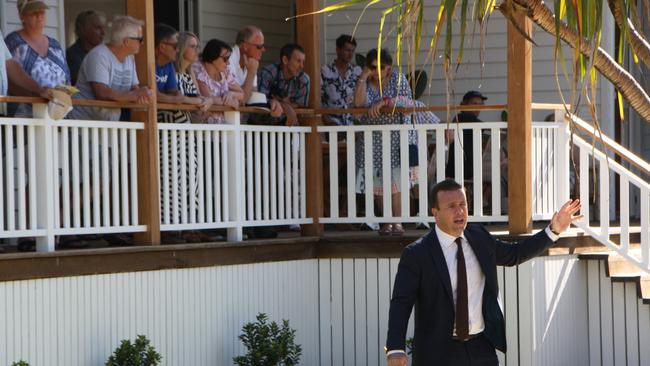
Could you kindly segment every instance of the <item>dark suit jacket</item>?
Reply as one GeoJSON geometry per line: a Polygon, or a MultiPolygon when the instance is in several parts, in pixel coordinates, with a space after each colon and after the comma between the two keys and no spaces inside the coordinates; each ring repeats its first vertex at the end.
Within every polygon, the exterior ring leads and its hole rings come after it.
{"type": "MultiPolygon", "coordinates": [[[[413,366],[445,365],[446,351],[452,341],[455,313],[451,283],[446,262],[435,230],[431,230],[428,234],[406,247],[402,253],[395,280],[393,294],[390,305],[387,342],[386,346],[387,350],[405,350],[405,340],[409,317],[415,304],[415,331],[413,347],[413,366]]],[[[479,262],[485,276],[485,286],[483,296],[484,335],[496,349],[506,352],[505,324],[503,315],[497,301],[498,289],[496,265],[515,266],[544,252],[553,242],[544,231],[516,244],[507,243],[496,239],[481,225],[469,224],[464,233],[479,262]]]]}

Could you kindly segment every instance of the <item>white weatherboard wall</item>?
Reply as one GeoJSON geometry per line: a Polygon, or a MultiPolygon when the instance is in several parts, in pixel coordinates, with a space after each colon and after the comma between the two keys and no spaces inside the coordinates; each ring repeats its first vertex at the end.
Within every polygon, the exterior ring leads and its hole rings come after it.
{"type": "MultiPolygon", "coordinates": [[[[232,357],[245,353],[237,337],[244,322],[253,321],[257,312],[266,312],[272,320],[289,319],[303,350],[300,365],[382,365],[390,294],[399,259],[395,258],[322,259],[87,276],[6,282],[0,283],[0,323],[4,329],[0,334],[0,365],[8,365],[20,359],[28,360],[32,366],[102,366],[120,340],[146,334],[163,357],[162,365],[232,365],[232,357]]],[[[597,261],[579,261],[573,256],[542,257],[519,267],[499,269],[498,274],[505,313],[509,351],[506,357],[499,353],[501,365],[649,365],[650,331],[650,307],[637,300],[634,284],[613,283],[605,276],[603,264],[597,261]]]]}
{"type": "MultiPolygon", "coordinates": [[[[65,47],[65,33],[64,0],[43,0],[50,8],[47,12],[47,21],[45,31],[47,35],[58,40],[63,47],[65,47]]],[[[2,30],[4,36],[22,27],[20,19],[18,15],[16,0],[0,0],[0,27],[2,30]]]]}
{"type": "Polygon", "coordinates": [[[293,41],[293,22],[286,22],[285,19],[293,15],[293,0],[249,0],[243,1],[221,0],[199,0],[199,36],[204,44],[211,38],[217,38],[229,44],[234,44],[237,32],[246,25],[255,25],[262,29],[267,47],[260,66],[279,60],[279,50],[285,44],[293,41]]]}

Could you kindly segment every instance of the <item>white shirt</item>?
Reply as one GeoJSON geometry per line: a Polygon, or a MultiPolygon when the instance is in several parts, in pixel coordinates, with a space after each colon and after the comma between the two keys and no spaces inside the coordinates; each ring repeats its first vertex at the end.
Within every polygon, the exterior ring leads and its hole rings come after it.
{"type": "MultiPolygon", "coordinates": [[[[231,73],[234,77],[238,85],[243,86],[247,76],[248,72],[245,66],[243,67],[240,66],[240,51],[239,47],[235,45],[232,49],[231,55],[229,59],[229,69],[231,73]]],[[[253,90],[257,90],[257,75],[254,76],[253,83],[253,90]]]]}
{"type": "MultiPolygon", "coordinates": [[[[469,324],[469,335],[481,333],[484,329],[484,321],[482,311],[482,300],[485,283],[485,276],[481,268],[477,258],[466,238],[462,234],[461,238],[463,253],[465,258],[467,277],[469,324]]],[[[455,309],[457,299],[457,257],[458,247],[455,242],[456,238],[444,232],[436,225],[435,229],[447,266],[451,283],[454,306],[455,309]]],[[[456,326],[454,325],[453,335],[456,335],[456,326]]]]}

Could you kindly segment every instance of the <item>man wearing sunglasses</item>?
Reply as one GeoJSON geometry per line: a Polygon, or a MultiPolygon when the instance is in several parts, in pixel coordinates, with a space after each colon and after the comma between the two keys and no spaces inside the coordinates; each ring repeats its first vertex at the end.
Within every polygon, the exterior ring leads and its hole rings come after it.
{"type": "MultiPolygon", "coordinates": [[[[232,49],[232,53],[229,60],[229,69],[236,81],[242,88],[244,92],[244,101],[248,101],[253,91],[257,90],[257,76],[260,60],[266,49],[264,42],[264,36],[260,28],[250,25],[240,30],[237,35],[235,45],[232,49]]],[[[272,116],[277,117],[282,114],[282,108],[278,102],[274,100],[269,100],[270,107],[272,116]]]]}
{"type": "MultiPolygon", "coordinates": [[[[109,44],[102,44],[92,49],[82,61],[76,85],[80,92],[75,97],[82,99],[91,99],[126,102],[148,103],[151,92],[147,86],[140,87],[133,55],[138,53],[143,40],[143,22],[129,16],[122,16],[114,18],[109,44]]],[[[76,119],[114,121],[120,120],[120,108],[75,107],[67,118],[76,119]]]]}

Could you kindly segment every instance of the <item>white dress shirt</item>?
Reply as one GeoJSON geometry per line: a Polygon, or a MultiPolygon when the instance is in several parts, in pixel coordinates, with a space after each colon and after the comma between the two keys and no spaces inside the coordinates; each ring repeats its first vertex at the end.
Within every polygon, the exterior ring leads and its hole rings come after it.
{"type": "MultiPolygon", "coordinates": [[[[243,86],[247,76],[248,72],[245,66],[243,67],[240,66],[240,49],[236,44],[232,49],[231,55],[229,59],[229,68],[230,72],[234,77],[238,85],[243,86]]],[[[253,90],[257,90],[257,75],[255,75],[253,81],[253,90]]]]}

